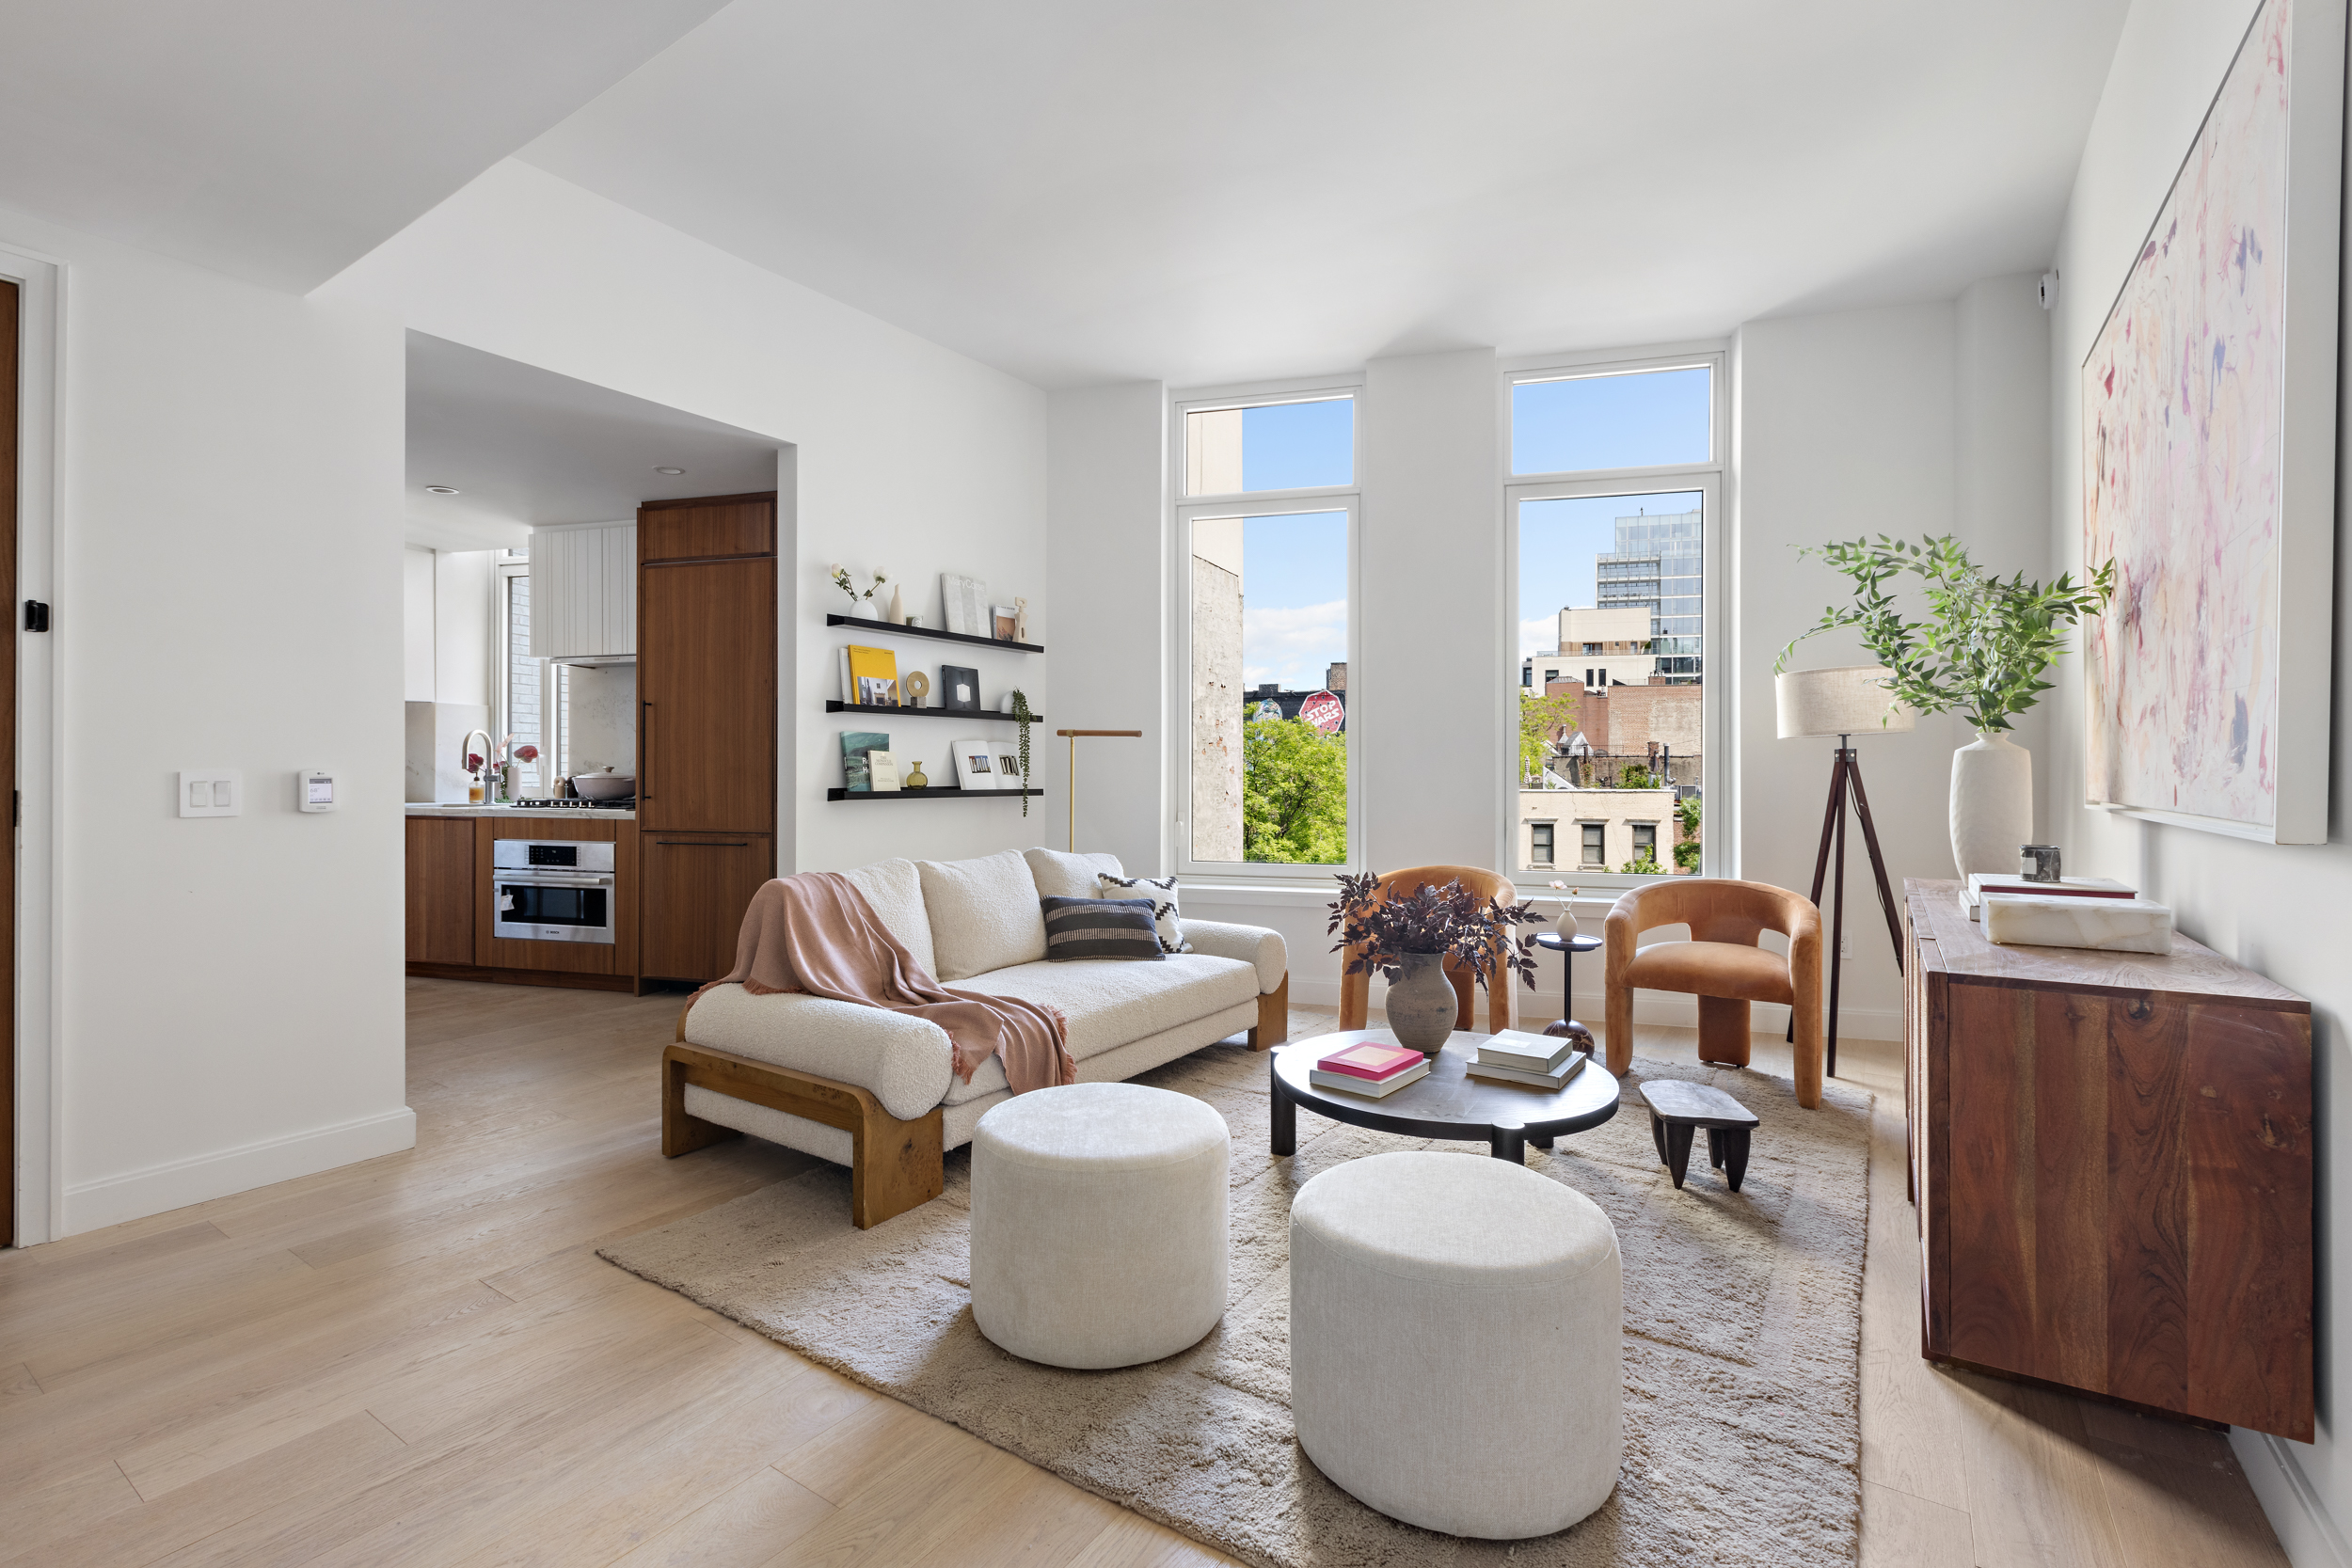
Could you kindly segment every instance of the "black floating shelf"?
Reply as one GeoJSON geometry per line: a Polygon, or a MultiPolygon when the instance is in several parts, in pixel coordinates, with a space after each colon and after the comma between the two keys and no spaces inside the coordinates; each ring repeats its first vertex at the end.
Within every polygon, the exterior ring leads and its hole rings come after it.
{"type": "MultiPolygon", "coordinates": [[[[827,712],[865,712],[897,716],[937,717],[965,720],[986,719],[1011,721],[1014,715],[994,710],[953,710],[941,707],[927,707],[919,708],[843,703],[836,700],[826,700],[825,708],[827,712]]],[[[1044,715],[1033,713],[1031,721],[1041,721],[1044,715]]]]}
{"type": "Polygon", "coordinates": [[[845,626],[896,635],[1033,653],[1044,653],[1044,648],[1041,645],[925,627],[911,626],[829,612],[826,617],[827,626],[845,626]]]}
{"type": "Polygon", "coordinates": [[[828,800],[834,801],[855,801],[935,799],[1017,799],[1025,794],[1031,799],[1042,799],[1042,789],[1016,790],[965,790],[959,787],[928,787],[924,789],[890,791],[852,791],[837,788],[828,789],[828,800]]]}

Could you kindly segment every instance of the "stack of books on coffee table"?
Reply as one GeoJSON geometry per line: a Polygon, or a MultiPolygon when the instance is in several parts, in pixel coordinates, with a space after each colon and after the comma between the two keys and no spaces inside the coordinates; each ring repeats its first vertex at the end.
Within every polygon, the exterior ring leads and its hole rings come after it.
{"type": "Polygon", "coordinates": [[[1371,1098],[1383,1098],[1429,1074],[1429,1060],[1421,1052],[1378,1042],[1362,1042],[1322,1056],[1309,1073],[1310,1081],[1314,1086],[1371,1098]]]}
{"type": "Polygon", "coordinates": [[[1572,1039],[1511,1030],[1490,1036],[1479,1044],[1476,1055],[1465,1069],[1470,1076],[1489,1081],[1517,1084],[1557,1091],[1582,1070],[1591,1058],[1576,1050],[1572,1039]]]}

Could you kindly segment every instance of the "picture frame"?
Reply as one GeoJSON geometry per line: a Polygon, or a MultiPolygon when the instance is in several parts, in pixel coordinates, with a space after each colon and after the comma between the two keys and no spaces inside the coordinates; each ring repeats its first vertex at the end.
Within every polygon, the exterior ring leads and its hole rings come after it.
{"type": "Polygon", "coordinates": [[[1016,640],[1017,620],[1016,611],[1010,606],[993,606],[991,611],[991,635],[999,641],[1011,641],[1016,640]]]}
{"type": "Polygon", "coordinates": [[[980,709],[978,674],[977,669],[949,665],[941,665],[938,689],[941,710],[959,712],[977,712],[980,709]]]}

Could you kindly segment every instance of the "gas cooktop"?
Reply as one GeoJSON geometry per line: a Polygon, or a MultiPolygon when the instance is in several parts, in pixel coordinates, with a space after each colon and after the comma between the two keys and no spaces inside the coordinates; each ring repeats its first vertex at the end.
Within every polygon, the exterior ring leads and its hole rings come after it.
{"type": "Polygon", "coordinates": [[[596,800],[573,798],[518,799],[514,803],[517,808],[537,809],[591,810],[633,810],[635,805],[634,797],[611,800],[596,800]]]}

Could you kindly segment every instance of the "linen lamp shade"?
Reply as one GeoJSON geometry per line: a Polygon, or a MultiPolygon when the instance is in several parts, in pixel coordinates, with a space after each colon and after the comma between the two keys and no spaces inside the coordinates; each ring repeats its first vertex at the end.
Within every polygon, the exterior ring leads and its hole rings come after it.
{"type": "Polygon", "coordinates": [[[1779,738],[1794,738],[1912,731],[1915,722],[1915,711],[1899,704],[1885,686],[1891,673],[1883,666],[1852,666],[1782,673],[1775,681],[1779,738]]]}

